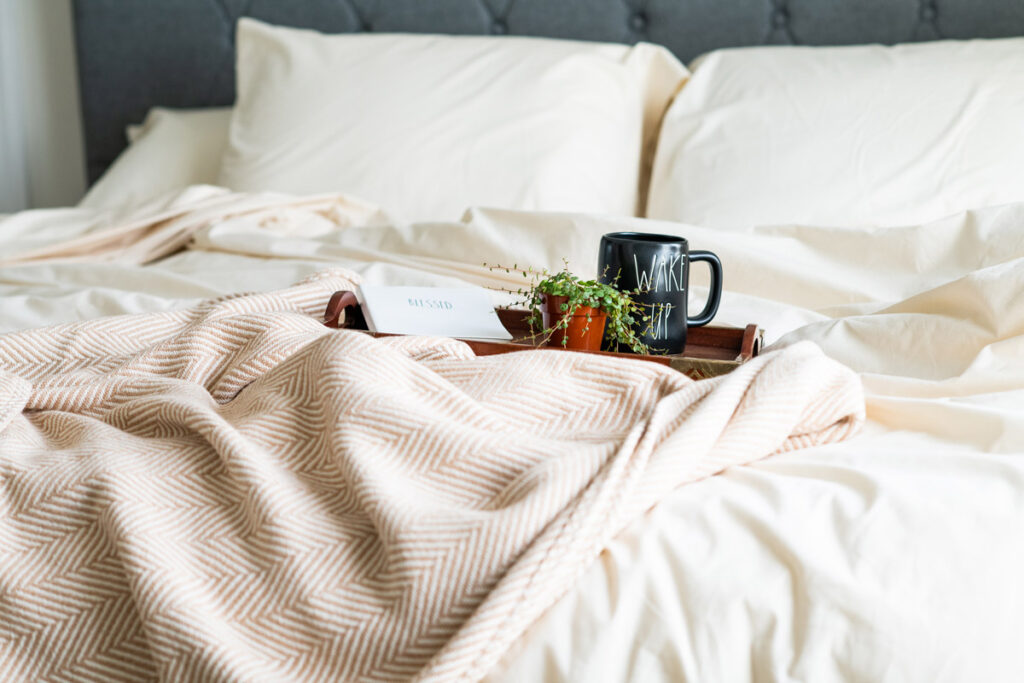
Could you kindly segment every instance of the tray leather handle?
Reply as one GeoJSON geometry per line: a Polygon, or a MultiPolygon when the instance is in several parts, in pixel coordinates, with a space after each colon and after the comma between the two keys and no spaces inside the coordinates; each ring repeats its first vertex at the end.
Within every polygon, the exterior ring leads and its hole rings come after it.
{"type": "Polygon", "coordinates": [[[358,329],[357,325],[363,318],[360,305],[354,292],[347,290],[343,290],[333,293],[325,309],[324,322],[327,327],[334,328],[349,328],[358,329]]]}

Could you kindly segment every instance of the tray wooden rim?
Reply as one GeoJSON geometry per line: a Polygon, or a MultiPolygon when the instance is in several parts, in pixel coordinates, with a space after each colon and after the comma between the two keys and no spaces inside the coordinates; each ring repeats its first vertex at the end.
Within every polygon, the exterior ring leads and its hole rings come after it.
{"type": "MultiPolygon", "coordinates": [[[[472,342],[477,344],[500,347],[505,351],[489,349],[489,353],[511,352],[520,350],[543,349],[578,352],[648,361],[671,366],[688,361],[696,361],[702,363],[728,364],[733,367],[759,355],[763,342],[763,332],[758,325],[751,323],[742,328],[709,325],[689,329],[687,346],[682,354],[636,354],[628,352],[600,351],[583,351],[546,345],[537,345],[519,342],[472,342]],[[724,349],[709,356],[707,349],[724,349]],[[702,343],[693,343],[695,339],[702,343]]],[[[529,329],[524,321],[529,314],[525,309],[497,308],[496,312],[504,326],[514,335],[517,330],[529,329]]]]}
{"type": "MultiPolygon", "coordinates": [[[[666,365],[690,374],[695,373],[705,376],[721,374],[758,355],[763,343],[763,332],[756,324],[750,323],[743,328],[712,326],[693,327],[688,332],[688,343],[682,354],[667,355],[649,355],[608,351],[585,351],[554,346],[526,343],[521,340],[529,331],[528,320],[529,310],[513,308],[496,308],[496,313],[503,325],[515,337],[517,331],[523,336],[510,342],[457,339],[468,345],[479,356],[534,350],[564,351],[633,359],[666,365]]],[[[325,311],[324,324],[333,328],[341,327],[361,331],[376,337],[403,336],[368,331],[359,305],[352,291],[340,291],[333,294],[325,311]]]]}

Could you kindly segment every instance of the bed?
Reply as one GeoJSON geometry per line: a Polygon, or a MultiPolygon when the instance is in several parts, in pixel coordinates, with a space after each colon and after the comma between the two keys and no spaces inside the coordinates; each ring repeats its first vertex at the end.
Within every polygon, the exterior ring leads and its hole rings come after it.
{"type": "MultiPolygon", "coordinates": [[[[74,7],[90,193],[79,207],[19,213],[0,220],[0,667],[4,680],[91,680],[1018,681],[1024,674],[1024,533],[1024,41],[1024,13],[1016,2],[531,2],[245,3],[193,0],[165,4],[77,0],[74,7]],[[695,383],[639,362],[552,351],[483,359],[451,339],[369,337],[326,329],[319,318],[331,293],[360,283],[507,288],[514,281],[484,263],[558,269],[563,259],[592,275],[600,235],[623,230],[679,235],[722,258],[726,280],[716,325],[763,327],[766,353],[723,378],[695,383]]],[[[707,292],[695,268],[694,296],[707,292]]]]}

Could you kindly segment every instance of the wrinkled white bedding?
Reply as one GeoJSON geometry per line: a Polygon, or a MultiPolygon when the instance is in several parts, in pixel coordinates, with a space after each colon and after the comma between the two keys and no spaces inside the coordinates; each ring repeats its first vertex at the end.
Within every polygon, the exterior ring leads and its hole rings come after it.
{"type": "MultiPolygon", "coordinates": [[[[176,206],[215,199],[223,204],[193,228],[191,248],[153,264],[107,263],[45,261],[0,266],[0,332],[106,314],[178,308],[213,295],[282,287],[332,263],[352,268],[374,283],[502,284],[483,262],[557,267],[564,256],[581,272],[593,272],[600,234],[629,228],[685,235],[694,247],[719,253],[727,276],[718,324],[759,323],[775,345],[809,339],[861,374],[868,396],[868,428],[849,442],[782,455],[681,489],[617,539],[572,591],[544,616],[492,674],[493,680],[884,681],[1019,681],[1024,675],[1024,587],[1024,324],[1024,204],[958,215],[929,225],[869,231],[780,226],[738,233],[636,219],[473,210],[459,223],[388,227],[386,215],[345,199],[309,206],[269,197],[257,212],[219,220],[235,202],[255,202],[197,187],[176,206]]],[[[0,223],[0,261],[23,254],[26,234],[39,249],[115,222],[81,210],[23,213],[0,223]]]]}

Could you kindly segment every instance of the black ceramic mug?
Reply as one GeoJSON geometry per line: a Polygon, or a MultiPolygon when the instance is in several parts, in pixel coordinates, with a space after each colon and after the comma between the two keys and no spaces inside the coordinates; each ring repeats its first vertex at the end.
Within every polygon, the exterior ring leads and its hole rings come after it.
{"type": "Polygon", "coordinates": [[[600,282],[612,284],[623,291],[639,289],[640,293],[633,298],[643,306],[651,319],[636,324],[635,331],[652,350],[672,354],[681,353],[685,347],[688,326],[702,326],[710,322],[718,310],[722,288],[722,265],[717,255],[708,251],[689,251],[687,240],[676,236],[630,232],[607,233],[601,238],[598,271],[600,282]],[[688,278],[690,262],[705,261],[710,265],[711,275],[708,301],[700,314],[692,318],[687,317],[688,278]]]}

